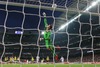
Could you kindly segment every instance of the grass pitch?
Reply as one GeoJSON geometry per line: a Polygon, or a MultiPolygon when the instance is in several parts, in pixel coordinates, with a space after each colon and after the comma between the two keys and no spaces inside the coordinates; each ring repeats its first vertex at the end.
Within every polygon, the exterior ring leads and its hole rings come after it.
{"type": "Polygon", "coordinates": [[[52,64],[38,64],[40,65],[36,64],[1,64],[0,67],[39,67],[37,66],[42,67],[55,67],[53,66],[60,67],[82,67],[82,65],[85,67],[100,67],[100,64],[54,64],[56,65],[52,64]]]}

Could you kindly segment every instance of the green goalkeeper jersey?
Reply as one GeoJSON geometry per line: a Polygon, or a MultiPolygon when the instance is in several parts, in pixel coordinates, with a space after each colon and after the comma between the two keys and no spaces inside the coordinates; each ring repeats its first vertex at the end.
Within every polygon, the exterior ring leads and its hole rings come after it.
{"type": "Polygon", "coordinates": [[[56,57],[55,51],[54,53],[54,48],[52,44],[51,37],[51,31],[50,30],[46,31],[47,26],[48,26],[46,17],[44,17],[44,21],[45,27],[44,37],[46,48],[51,50],[51,51],[56,57]]]}
{"type": "Polygon", "coordinates": [[[47,26],[48,26],[46,17],[44,17],[44,21],[45,27],[44,37],[46,48],[49,48],[51,45],[52,44],[51,39],[51,31],[50,30],[46,31],[47,26]]]}

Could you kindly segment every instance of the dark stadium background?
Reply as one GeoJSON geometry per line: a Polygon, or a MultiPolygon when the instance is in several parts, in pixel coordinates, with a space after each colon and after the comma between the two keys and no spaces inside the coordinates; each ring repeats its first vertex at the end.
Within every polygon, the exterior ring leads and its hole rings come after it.
{"type": "MultiPolygon", "coordinates": [[[[38,8],[26,7],[24,8],[25,16],[25,20],[23,26],[23,30],[22,27],[22,23],[24,15],[22,12],[23,8],[19,6],[14,6],[8,5],[7,8],[8,11],[6,11],[6,5],[2,4],[0,4],[0,56],[2,56],[5,47],[5,52],[3,56],[3,57],[8,56],[16,56],[18,57],[21,53],[21,59],[29,59],[33,56],[35,58],[37,56],[38,52],[39,51],[39,56],[42,58],[46,58],[46,56],[50,56],[52,59],[52,53],[44,47],[43,48],[44,42],[45,41],[42,41],[40,42],[38,37],[40,33],[41,36],[39,37],[43,37],[43,34],[42,36],[41,33],[44,29],[43,17],[42,13],[46,11],[47,17],[48,24],[53,24],[55,19],[55,25],[53,31],[55,31],[67,20],[61,19],[62,17],[65,18],[66,13],[59,11],[54,11],[54,14],[53,11],[44,9],[40,9],[40,15],[42,16],[38,16],[39,14],[39,10],[38,8]],[[24,32],[22,37],[21,44],[20,43],[20,39],[21,35],[19,34],[15,34],[15,31],[22,31],[24,32]],[[2,41],[3,37],[3,35],[5,30],[6,29],[6,33],[4,39],[4,45],[2,41]],[[5,19],[8,12],[8,15],[6,23],[5,20],[5,19]],[[5,23],[5,24],[6,28],[5,29],[4,27],[4,21],[5,23]],[[52,15],[53,13],[53,16],[56,18],[53,18],[52,15]],[[38,46],[39,44],[40,46],[39,48],[38,46]],[[40,51],[38,49],[40,48],[40,51]],[[15,12],[18,11],[20,12],[15,12]],[[22,48],[22,53],[21,51],[22,48]],[[16,11],[13,11],[14,10],[16,11]]],[[[54,43],[55,47],[57,46],[64,47],[59,50],[55,49],[55,52],[58,54],[59,58],[62,56],[66,57],[64,58],[69,58],[80,57],[81,60],[82,54],[82,52],[84,56],[89,56],[89,54],[92,60],[93,58],[93,54],[95,55],[99,55],[100,51],[100,25],[94,25],[84,24],[85,23],[90,23],[90,16],[88,13],[84,13],[80,18],[79,21],[77,20],[70,24],[69,25],[67,30],[67,27],[61,31],[57,32],[59,33],[52,34],[52,37],[54,37],[54,43]],[[76,35],[80,33],[80,26],[79,22],[80,20],[80,23],[84,23],[81,26],[81,32],[82,36],[78,35],[76,35]],[[98,38],[94,37],[93,38],[90,36],[98,36],[98,38]],[[82,38],[82,41],[80,41],[80,38],[82,38]],[[75,35],[70,35],[72,34],[77,34],[75,35]],[[84,36],[84,35],[88,35],[89,36],[84,36]],[[68,33],[68,34],[66,33],[67,31],[68,33]],[[93,40],[93,44],[92,42],[93,40]]],[[[99,20],[99,16],[92,15],[91,18],[91,24],[96,24],[100,23],[99,20]]],[[[55,0],[55,3],[59,6],[65,6],[64,3],[65,5],[65,0],[55,0]],[[59,3],[60,1],[61,3],[61,4],[59,3]]],[[[72,12],[68,12],[68,14],[67,18],[69,19],[76,15],[78,13],[72,12]]],[[[72,1],[74,0],[68,0],[68,4],[66,4],[67,7],[73,6],[74,3],[76,3],[72,1]]],[[[50,0],[45,1],[46,2],[51,3],[54,1],[50,0]]],[[[91,12],[96,12],[96,9],[92,9],[91,12]]],[[[35,5],[39,5],[39,2],[36,2],[35,5]]],[[[31,2],[27,0],[26,3],[30,3],[31,2]]],[[[41,0],[41,2],[45,2],[43,1],[45,0],[41,0]]],[[[20,2],[23,3],[24,0],[20,2]]],[[[42,5],[47,6],[47,5],[42,4],[42,5]]],[[[5,0],[0,0],[0,1],[4,1],[5,0]]],[[[13,1],[9,0],[10,1],[12,2],[13,1]]],[[[61,7],[60,7],[58,8],[63,8],[61,7]]],[[[16,0],[15,1],[16,3],[16,0]]]]}

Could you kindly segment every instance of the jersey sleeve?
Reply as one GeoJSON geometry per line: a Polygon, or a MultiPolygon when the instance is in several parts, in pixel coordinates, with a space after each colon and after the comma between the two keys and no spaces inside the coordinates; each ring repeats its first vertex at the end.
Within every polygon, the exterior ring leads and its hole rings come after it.
{"type": "Polygon", "coordinates": [[[44,21],[45,27],[46,28],[48,24],[47,25],[47,21],[46,17],[44,17],[44,21]]]}

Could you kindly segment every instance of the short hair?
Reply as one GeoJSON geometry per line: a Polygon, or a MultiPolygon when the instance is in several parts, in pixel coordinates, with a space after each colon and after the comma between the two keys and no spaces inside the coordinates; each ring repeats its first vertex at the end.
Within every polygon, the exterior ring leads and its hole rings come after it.
{"type": "Polygon", "coordinates": [[[48,30],[51,30],[52,29],[52,25],[50,25],[48,30]]]}

